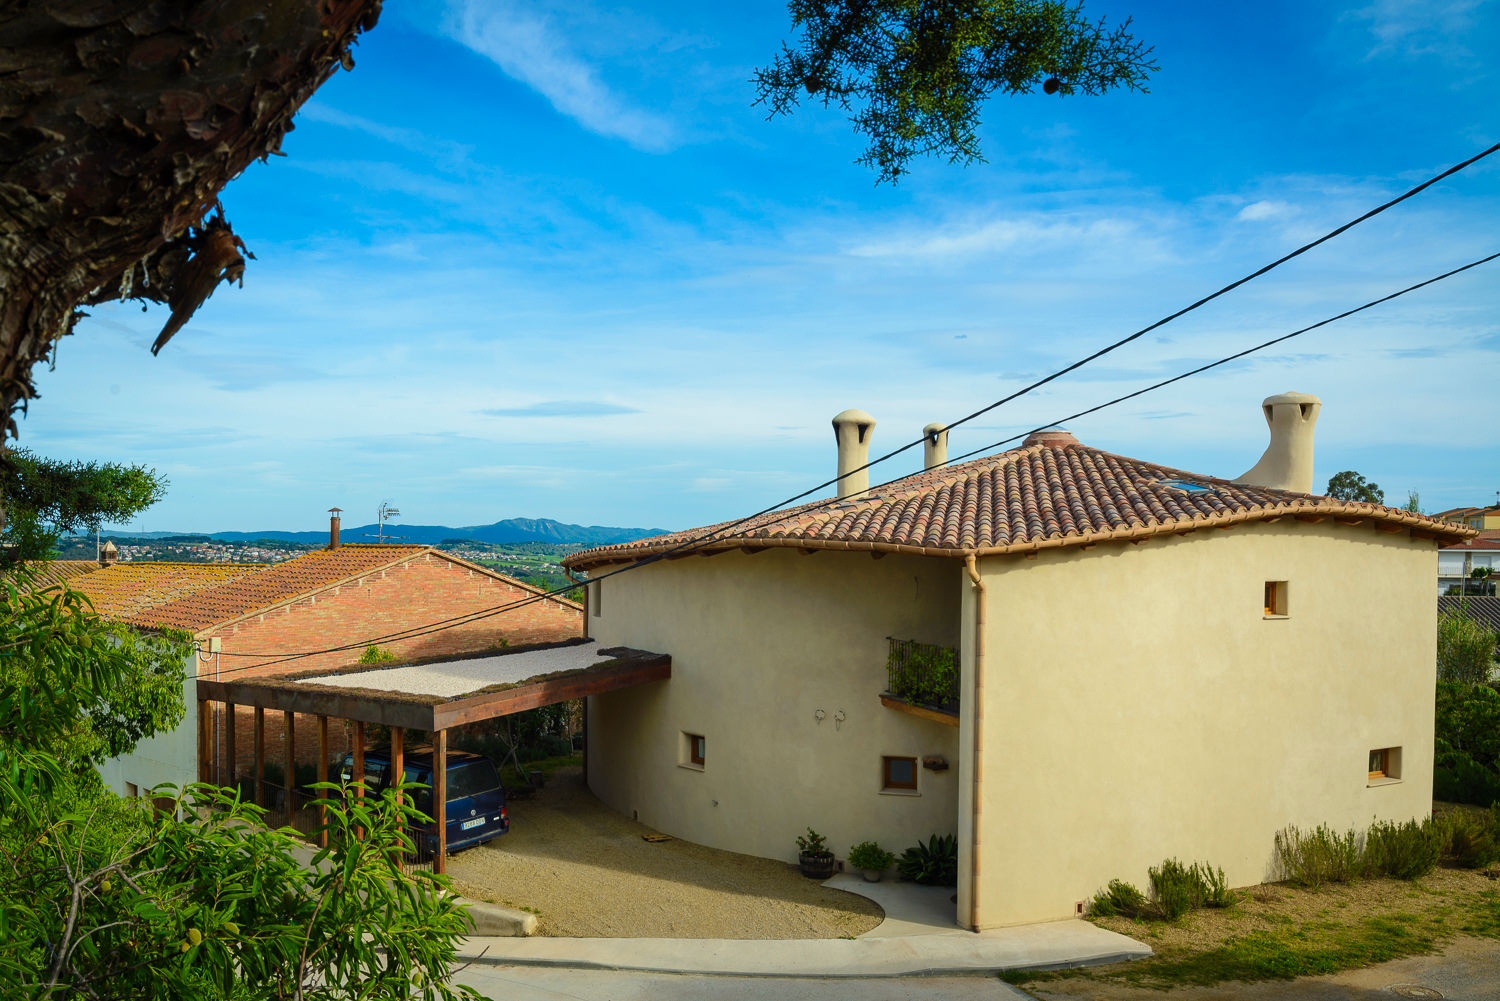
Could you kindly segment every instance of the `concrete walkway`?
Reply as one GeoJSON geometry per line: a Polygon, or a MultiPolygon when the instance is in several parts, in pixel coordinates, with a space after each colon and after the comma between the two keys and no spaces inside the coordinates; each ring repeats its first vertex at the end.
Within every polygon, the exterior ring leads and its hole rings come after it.
{"type": "Polygon", "coordinates": [[[857,876],[841,874],[823,884],[874,899],[887,913],[883,923],[857,939],[771,940],[469,937],[459,949],[459,960],[494,965],[517,965],[735,976],[796,977],[885,977],[975,973],[1017,969],[1051,969],[1099,964],[1151,956],[1148,945],[1077,919],[972,933],[956,928],[951,890],[898,882],[867,883],[857,876]]]}

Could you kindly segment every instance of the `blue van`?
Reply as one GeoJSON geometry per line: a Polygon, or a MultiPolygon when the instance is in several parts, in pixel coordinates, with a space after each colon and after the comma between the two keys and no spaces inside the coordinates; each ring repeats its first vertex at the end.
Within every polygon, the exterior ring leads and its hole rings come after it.
{"type": "MultiPolygon", "coordinates": [[[[450,750],[447,754],[446,842],[449,853],[487,841],[508,832],[509,823],[504,790],[495,766],[488,758],[471,752],[450,750]]],[[[404,781],[426,785],[413,796],[415,807],[429,817],[433,815],[432,798],[433,748],[429,745],[419,745],[406,750],[403,756],[404,781]]],[[[366,751],[364,759],[366,788],[376,794],[392,786],[390,750],[382,747],[366,751]]],[[[420,854],[428,857],[436,853],[435,822],[429,821],[412,830],[413,840],[420,854]]],[[[340,781],[353,781],[353,754],[343,756],[337,771],[340,781]]]]}

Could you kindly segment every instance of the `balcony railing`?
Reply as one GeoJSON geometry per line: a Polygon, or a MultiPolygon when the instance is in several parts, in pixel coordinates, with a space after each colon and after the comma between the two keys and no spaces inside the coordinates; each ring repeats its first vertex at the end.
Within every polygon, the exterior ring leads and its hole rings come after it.
{"type": "Polygon", "coordinates": [[[960,695],[960,662],[958,649],[910,640],[889,638],[888,667],[888,685],[883,701],[887,698],[957,718],[960,695]]]}

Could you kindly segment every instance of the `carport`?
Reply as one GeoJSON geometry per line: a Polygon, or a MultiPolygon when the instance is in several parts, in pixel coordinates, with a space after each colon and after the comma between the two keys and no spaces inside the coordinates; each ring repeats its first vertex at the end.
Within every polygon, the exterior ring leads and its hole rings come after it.
{"type": "MultiPolygon", "coordinates": [[[[671,656],[623,647],[599,648],[592,638],[426,663],[353,667],[336,671],[231,680],[197,679],[200,723],[210,720],[209,703],[225,704],[228,784],[237,785],[235,707],[254,708],[254,802],[264,807],[265,712],[284,713],[283,758],[290,791],[295,770],[295,714],[315,716],[318,738],[317,780],[328,781],[328,719],[349,720],[354,726],[354,776],[364,776],[365,724],[376,723],[391,728],[392,774],[404,774],[404,735],[411,728],[433,734],[433,806],[438,844],[432,868],[440,873],[446,870],[446,771],[449,727],[492,719],[547,705],[671,678],[671,656]]],[[[200,780],[211,781],[209,762],[213,752],[209,727],[200,724],[198,740],[200,780]]]]}

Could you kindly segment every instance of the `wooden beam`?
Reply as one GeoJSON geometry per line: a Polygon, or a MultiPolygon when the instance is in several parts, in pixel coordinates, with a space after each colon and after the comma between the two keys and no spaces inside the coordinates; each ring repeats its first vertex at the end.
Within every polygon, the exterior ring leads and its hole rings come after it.
{"type": "Polygon", "coordinates": [[[954,727],[959,727],[959,717],[924,707],[913,705],[887,695],[880,695],[881,704],[888,708],[931,721],[954,727]]]}
{"type": "Polygon", "coordinates": [[[198,763],[198,779],[202,782],[212,781],[210,760],[212,756],[212,715],[210,711],[210,702],[200,698],[198,702],[198,747],[197,751],[198,763]]]}
{"type": "Polygon", "coordinates": [[[1358,526],[1364,519],[1357,517],[1335,517],[1334,521],[1339,524],[1349,526],[1358,526]]]}
{"type": "Polygon", "coordinates": [[[671,663],[669,656],[643,663],[639,660],[622,661],[617,667],[595,669],[585,673],[541,681],[502,691],[458,699],[433,707],[434,731],[552,704],[641,684],[670,679],[671,663]]]}
{"type": "Polygon", "coordinates": [[[380,699],[357,693],[320,691],[289,683],[274,686],[253,681],[215,681],[199,678],[197,695],[201,698],[229,702],[277,711],[290,711],[413,729],[432,730],[433,702],[410,701],[405,699],[380,699]]]}
{"type": "Polygon", "coordinates": [[[1386,533],[1397,533],[1404,530],[1405,526],[1401,524],[1380,521],[1372,522],[1372,526],[1378,531],[1386,533]]]}
{"type": "Polygon", "coordinates": [[[439,875],[446,872],[446,825],[447,821],[446,808],[447,785],[446,780],[447,746],[447,729],[439,729],[434,735],[434,752],[433,785],[432,793],[436,831],[436,853],[433,860],[433,871],[439,875]]]}
{"type": "Polygon", "coordinates": [[[288,817],[287,822],[290,826],[292,816],[295,812],[295,733],[294,728],[295,716],[294,712],[286,711],[283,715],[284,726],[283,749],[285,768],[284,784],[288,817]]]}
{"type": "Polygon", "coordinates": [[[1325,516],[1320,514],[1304,513],[1299,513],[1294,516],[1297,521],[1309,523],[1318,523],[1325,520],[1325,516]]]}
{"type": "MultiPolygon", "coordinates": [[[[328,781],[328,716],[318,715],[318,747],[317,778],[320,783],[328,781]]],[[[320,805],[317,809],[317,821],[320,829],[319,838],[319,847],[327,847],[328,843],[326,807],[320,805]]],[[[320,791],[319,798],[327,796],[327,791],[320,791]]]]}
{"type": "MultiPolygon", "coordinates": [[[[395,802],[398,807],[403,803],[404,795],[399,787],[404,780],[404,729],[399,727],[392,727],[391,732],[391,769],[388,784],[395,789],[395,802]]],[[[394,856],[398,869],[404,869],[404,852],[397,851],[394,856]]]]}
{"type": "MultiPolygon", "coordinates": [[[[365,773],[365,733],[363,721],[356,721],[354,725],[354,740],[351,782],[356,783],[354,795],[357,800],[363,800],[365,793],[364,785],[365,773]]],[[[361,827],[355,827],[355,836],[357,840],[363,840],[364,833],[361,827]]]]}
{"type": "Polygon", "coordinates": [[[238,792],[237,749],[236,744],[236,727],[237,707],[233,704],[228,704],[224,707],[226,712],[225,727],[225,738],[227,762],[227,785],[238,792]]]}
{"type": "Polygon", "coordinates": [[[254,716],[254,801],[257,806],[264,807],[264,754],[265,748],[264,709],[256,706],[254,716]]]}

